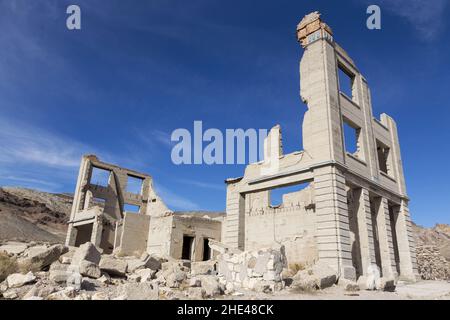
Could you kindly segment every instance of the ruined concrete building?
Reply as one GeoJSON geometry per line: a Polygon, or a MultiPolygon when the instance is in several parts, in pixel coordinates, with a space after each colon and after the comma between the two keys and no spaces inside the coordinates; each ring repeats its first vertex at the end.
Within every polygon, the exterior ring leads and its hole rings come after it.
{"type": "Polygon", "coordinates": [[[337,271],[341,277],[354,280],[367,274],[368,265],[377,264],[384,278],[399,278],[414,280],[417,274],[415,250],[396,124],[388,115],[382,114],[380,120],[373,118],[370,92],[367,82],[347,53],[334,40],[332,30],[322,21],[317,11],[304,17],[297,28],[297,38],[304,50],[300,64],[301,98],[308,106],[303,122],[303,144],[304,150],[283,155],[280,126],[276,126],[270,132],[264,144],[265,161],[248,165],[242,178],[227,179],[226,216],[222,228],[222,243],[245,251],[277,244],[285,245],[288,263],[311,263],[318,260],[325,261],[337,271]],[[298,189],[283,195],[282,203],[275,205],[270,200],[275,188],[298,185],[298,189]],[[345,80],[349,88],[345,91],[345,80]],[[307,187],[301,188],[306,183],[307,187]]]}
{"type": "Polygon", "coordinates": [[[78,246],[86,242],[92,242],[106,253],[114,252],[123,255],[134,255],[146,252],[173,257],[179,259],[187,259],[195,261],[209,260],[212,254],[208,242],[211,239],[220,241],[221,225],[221,216],[212,217],[196,214],[184,214],[171,212],[156,194],[152,184],[152,178],[148,175],[102,162],[92,155],[87,155],[82,158],[67,235],[66,245],[78,246]]]}
{"type": "Polygon", "coordinates": [[[415,280],[417,273],[415,250],[396,124],[392,118],[383,113],[380,120],[373,117],[369,86],[366,80],[346,52],[334,41],[332,30],[321,19],[316,11],[306,16],[297,27],[297,37],[305,51],[300,63],[301,97],[308,107],[303,122],[303,150],[283,155],[280,126],[273,127],[264,143],[264,161],[248,165],[243,177],[227,180],[226,215],[224,219],[174,214],[155,193],[150,176],[101,162],[94,156],[83,157],[78,179],[66,244],[77,246],[89,240],[108,253],[132,254],[145,251],[184,259],[207,260],[212,256],[207,242],[211,239],[221,241],[223,245],[242,250],[256,250],[276,245],[284,245],[288,264],[310,264],[320,260],[335,269],[341,277],[354,280],[367,275],[369,265],[377,265],[385,279],[399,278],[415,280]],[[95,170],[107,170],[107,181],[101,186],[93,179],[95,170]],[[274,204],[271,200],[276,190],[283,187],[291,189],[283,195],[281,203],[274,204]],[[130,191],[128,185],[135,179],[140,181],[138,190],[130,191]],[[137,209],[129,210],[130,205],[137,209]]]}

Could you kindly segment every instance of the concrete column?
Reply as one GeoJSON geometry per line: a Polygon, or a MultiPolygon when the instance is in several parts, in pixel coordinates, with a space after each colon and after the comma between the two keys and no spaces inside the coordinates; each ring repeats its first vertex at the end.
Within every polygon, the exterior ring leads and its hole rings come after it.
{"type": "Polygon", "coordinates": [[[69,246],[75,246],[77,234],[77,229],[72,225],[74,224],[69,224],[66,238],[66,245],[69,246]]]}
{"type": "Polygon", "coordinates": [[[319,260],[325,261],[338,272],[340,276],[349,279],[355,280],[356,276],[355,268],[353,267],[350,240],[350,234],[345,179],[342,173],[333,166],[314,169],[314,184],[316,207],[316,238],[319,255],[319,260]]]}
{"type": "Polygon", "coordinates": [[[98,217],[94,220],[93,225],[91,237],[91,242],[96,246],[99,248],[100,248],[101,241],[103,228],[102,219],[101,217],[98,217]]]}
{"type": "Polygon", "coordinates": [[[398,246],[400,265],[400,279],[411,281],[415,281],[419,278],[418,273],[416,256],[415,241],[411,225],[411,221],[407,202],[402,199],[402,203],[395,211],[396,218],[395,225],[398,246]]]}
{"type": "Polygon", "coordinates": [[[85,194],[83,191],[84,186],[88,183],[90,178],[92,169],[90,156],[83,156],[81,162],[78,175],[77,181],[71,212],[69,223],[69,226],[66,238],[66,245],[70,245],[75,243],[76,236],[77,235],[73,233],[77,230],[71,226],[71,221],[74,219],[77,212],[83,209],[84,204],[85,200],[85,194]]]}
{"type": "Polygon", "coordinates": [[[370,207],[370,202],[369,193],[367,189],[362,188],[354,192],[355,200],[358,200],[357,217],[358,228],[359,238],[359,242],[361,253],[362,272],[364,276],[367,272],[368,267],[371,263],[371,256],[370,249],[369,236],[368,221],[370,221],[371,214],[370,207]]]}
{"type": "Polygon", "coordinates": [[[237,191],[238,187],[236,184],[229,184],[227,187],[226,216],[224,222],[223,221],[221,240],[226,245],[243,250],[245,249],[245,197],[237,191]]]}
{"type": "Polygon", "coordinates": [[[377,212],[376,213],[377,217],[376,218],[378,230],[379,244],[381,260],[382,272],[382,277],[394,277],[394,273],[392,268],[391,253],[391,246],[389,242],[390,236],[390,223],[388,202],[386,198],[380,197],[375,199],[377,212]]]}

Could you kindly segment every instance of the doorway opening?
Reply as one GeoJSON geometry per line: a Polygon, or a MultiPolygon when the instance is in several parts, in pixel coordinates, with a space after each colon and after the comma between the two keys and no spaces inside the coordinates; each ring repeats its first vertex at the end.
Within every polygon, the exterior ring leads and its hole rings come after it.
{"type": "Polygon", "coordinates": [[[203,261],[207,261],[211,259],[211,248],[209,246],[209,240],[208,238],[204,238],[203,241],[203,261]]]}
{"type": "Polygon", "coordinates": [[[191,260],[192,256],[193,246],[194,241],[194,237],[193,236],[185,235],[183,236],[182,253],[182,257],[180,257],[184,260],[191,260]]]}
{"type": "Polygon", "coordinates": [[[93,228],[93,223],[88,223],[90,224],[81,225],[74,228],[77,230],[76,234],[75,247],[78,247],[83,244],[91,241],[91,239],[93,228]]]}

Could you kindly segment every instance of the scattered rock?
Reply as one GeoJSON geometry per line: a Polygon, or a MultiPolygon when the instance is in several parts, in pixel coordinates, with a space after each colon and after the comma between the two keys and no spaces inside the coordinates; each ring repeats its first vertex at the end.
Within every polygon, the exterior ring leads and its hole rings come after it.
{"type": "Polygon", "coordinates": [[[335,270],[319,260],[317,263],[307,269],[298,271],[296,275],[292,278],[293,282],[292,281],[291,287],[302,291],[309,291],[319,289],[323,289],[329,287],[333,285],[337,282],[337,274],[335,270]]]}
{"type": "Polygon", "coordinates": [[[57,261],[53,263],[52,263],[49,269],[49,280],[50,280],[56,283],[66,283],[67,280],[70,274],[69,269],[69,265],[60,263],[61,262],[57,261]]]}
{"type": "Polygon", "coordinates": [[[26,284],[33,283],[36,279],[36,278],[31,271],[24,275],[19,273],[12,274],[8,276],[6,280],[9,289],[10,288],[17,288],[21,287],[26,284]]]}
{"type": "Polygon", "coordinates": [[[360,290],[360,289],[359,285],[355,282],[344,278],[340,278],[338,284],[339,286],[343,287],[345,291],[351,292],[355,292],[360,290]]]}
{"type": "Polygon", "coordinates": [[[2,294],[4,299],[10,299],[10,300],[18,298],[18,294],[17,293],[15,290],[9,290],[7,291],[2,294]]]}
{"type": "Polygon", "coordinates": [[[57,244],[47,248],[46,246],[38,246],[32,247],[26,250],[25,254],[26,258],[22,260],[22,263],[28,263],[35,266],[41,270],[59,259],[60,255],[68,251],[68,248],[63,245],[57,244]]]}
{"type": "Polygon", "coordinates": [[[115,276],[124,277],[126,274],[128,265],[127,261],[117,259],[112,256],[103,255],[101,258],[99,266],[101,270],[107,273],[111,276],[115,276]]]}
{"type": "Polygon", "coordinates": [[[119,296],[123,296],[127,300],[158,300],[159,296],[159,288],[153,284],[149,283],[127,283],[120,286],[119,292],[119,296]]]}
{"type": "Polygon", "coordinates": [[[166,276],[165,277],[166,281],[166,285],[170,288],[179,288],[184,280],[187,278],[186,272],[180,270],[180,269],[175,268],[173,271],[166,276]]]}
{"type": "Polygon", "coordinates": [[[46,300],[71,300],[75,298],[77,294],[75,288],[69,286],[63,290],[55,292],[46,297],[46,300]]]}
{"type": "Polygon", "coordinates": [[[189,279],[189,287],[201,287],[201,280],[198,278],[194,277],[189,279]]]}
{"type": "Polygon", "coordinates": [[[145,268],[147,269],[141,269],[137,271],[136,272],[137,275],[140,276],[140,280],[141,282],[145,282],[149,281],[155,277],[156,271],[151,269],[145,268]]]}
{"type": "Polygon", "coordinates": [[[74,290],[78,290],[77,291],[81,289],[82,279],[82,278],[81,274],[75,271],[71,273],[70,273],[67,279],[66,284],[68,287],[72,287],[74,290]]]}
{"type": "Polygon", "coordinates": [[[61,257],[60,260],[61,263],[64,264],[71,264],[72,262],[72,258],[68,257],[61,257]]]}
{"type": "Polygon", "coordinates": [[[1,293],[5,292],[8,288],[8,286],[6,280],[0,283],[0,293],[1,293]]]}
{"type": "Polygon", "coordinates": [[[148,268],[154,270],[160,270],[162,267],[162,263],[166,262],[168,260],[154,256],[148,256],[148,254],[145,258],[144,263],[145,261],[145,268],[148,268]]]}
{"type": "Polygon", "coordinates": [[[79,272],[81,275],[96,279],[101,277],[101,271],[98,265],[90,261],[86,260],[82,260],[79,266],[79,272]]]}
{"type": "Polygon", "coordinates": [[[216,264],[217,262],[213,260],[208,260],[210,261],[192,262],[191,265],[191,274],[195,276],[196,275],[215,275],[216,273],[216,264]]]}
{"type": "Polygon", "coordinates": [[[97,265],[99,265],[101,259],[101,255],[99,251],[92,243],[88,242],[86,242],[76,249],[72,257],[71,262],[74,265],[80,265],[80,264],[83,260],[92,262],[93,263],[97,265]]]}
{"type": "Polygon", "coordinates": [[[380,277],[382,278],[379,278],[376,284],[376,288],[377,290],[390,291],[395,291],[396,286],[396,282],[394,278],[380,277]]]}
{"type": "Polygon", "coordinates": [[[31,296],[29,297],[25,297],[21,300],[44,300],[44,299],[43,297],[35,296],[31,296]]]}
{"type": "Polygon", "coordinates": [[[128,269],[126,270],[130,273],[133,273],[138,270],[140,269],[144,269],[146,266],[146,262],[139,259],[132,259],[127,261],[128,265],[128,269]]]}
{"type": "Polygon", "coordinates": [[[57,290],[56,289],[55,287],[51,285],[47,285],[39,283],[38,283],[32,287],[24,296],[23,299],[29,299],[33,297],[44,298],[53,293],[57,290]]]}
{"type": "Polygon", "coordinates": [[[201,288],[204,289],[205,293],[205,297],[213,297],[221,294],[221,289],[218,280],[216,276],[205,275],[203,276],[199,276],[199,278],[201,282],[201,288]]]}
{"type": "MultiPolygon", "coordinates": [[[[379,282],[380,276],[380,270],[378,266],[373,264],[372,264],[368,266],[366,279],[365,288],[367,290],[375,290],[377,287],[377,283],[379,282]]],[[[357,283],[361,286],[360,282],[357,283]]],[[[363,278],[364,281],[364,277],[359,277],[363,278]]]]}
{"type": "Polygon", "coordinates": [[[141,280],[141,276],[137,274],[132,274],[127,276],[127,280],[133,282],[140,282],[141,280]]]}
{"type": "Polygon", "coordinates": [[[108,294],[104,292],[98,292],[94,293],[91,297],[91,300],[110,300],[110,298],[108,294]]]}
{"type": "Polygon", "coordinates": [[[19,255],[25,251],[28,247],[28,245],[24,243],[18,242],[8,242],[7,244],[0,246],[0,252],[3,251],[10,255],[19,255]]]}
{"type": "Polygon", "coordinates": [[[319,289],[323,289],[329,287],[333,285],[337,282],[337,273],[334,269],[330,267],[325,263],[324,263],[319,260],[317,263],[312,266],[312,271],[313,275],[317,278],[318,282],[317,284],[318,284],[319,289]]]}
{"type": "Polygon", "coordinates": [[[187,291],[187,297],[190,299],[197,300],[201,300],[205,298],[206,294],[205,290],[203,288],[199,287],[189,287],[187,291]]]}
{"type": "Polygon", "coordinates": [[[98,281],[105,285],[111,284],[111,280],[110,276],[106,273],[103,273],[99,279],[98,277],[98,281]]]}

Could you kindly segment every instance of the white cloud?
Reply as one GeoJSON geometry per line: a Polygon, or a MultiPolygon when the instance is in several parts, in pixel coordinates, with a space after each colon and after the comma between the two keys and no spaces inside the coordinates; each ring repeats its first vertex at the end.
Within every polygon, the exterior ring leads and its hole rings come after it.
{"type": "Polygon", "coordinates": [[[89,148],[81,144],[62,137],[47,131],[39,129],[24,123],[14,122],[10,120],[0,118],[0,163],[7,164],[36,164],[50,167],[69,168],[78,167],[80,162],[80,157],[83,151],[87,151],[89,148]]]}
{"type": "Polygon", "coordinates": [[[444,11],[448,2],[447,0],[381,0],[380,3],[381,10],[385,9],[396,15],[397,15],[407,20],[417,31],[419,38],[428,41],[435,40],[442,30],[446,18],[445,11],[444,11]]]}
{"type": "Polygon", "coordinates": [[[199,205],[191,200],[180,196],[176,194],[164,187],[159,184],[155,184],[155,188],[157,193],[171,210],[184,210],[188,211],[193,210],[199,210],[199,205]]]}
{"type": "Polygon", "coordinates": [[[4,183],[4,186],[10,185],[11,186],[16,186],[19,182],[19,184],[24,185],[31,188],[38,187],[42,190],[49,191],[54,191],[52,190],[62,191],[60,190],[56,190],[60,187],[60,184],[54,183],[47,181],[37,179],[20,177],[18,176],[7,175],[5,176],[0,175],[0,179],[8,183],[4,183]]]}
{"type": "Polygon", "coordinates": [[[225,185],[223,184],[224,185],[210,183],[194,180],[180,179],[182,180],[178,180],[179,182],[197,187],[208,189],[211,189],[223,191],[225,190],[225,185]]]}

